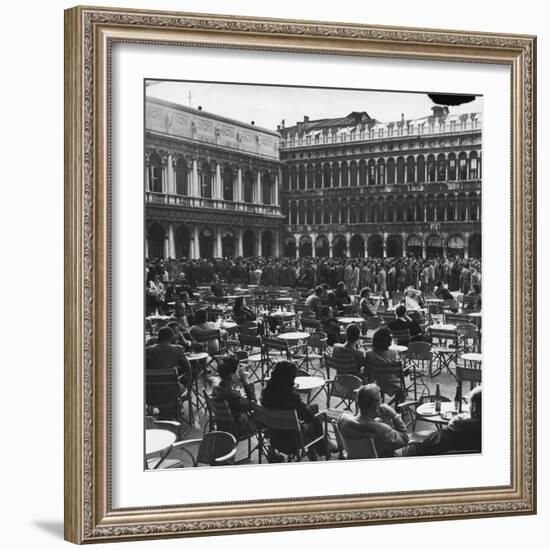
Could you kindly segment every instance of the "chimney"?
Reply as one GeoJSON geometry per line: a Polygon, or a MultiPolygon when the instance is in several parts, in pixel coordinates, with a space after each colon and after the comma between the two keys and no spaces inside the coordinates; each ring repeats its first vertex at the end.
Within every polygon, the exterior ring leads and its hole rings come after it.
{"type": "Polygon", "coordinates": [[[282,119],[281,122],[281,126],[284,130],[285,126],[285,119],[282,119]]]}
{"type": "Polygon", "coordinates": [[[303,121],[304,123],[308,123],[309,121],[309,116],[304,115],[304,119],[303,121]]]}
{"type": "Polygon", "coordinates": [[[199,105],[198,108],[199,111],[202,111],[202,106],[199,105]]]}
{"type": "Polygon", "coordinates": [[[255,125],[255,121],[253,119],[251,122],[251,125],[255,125]]]}

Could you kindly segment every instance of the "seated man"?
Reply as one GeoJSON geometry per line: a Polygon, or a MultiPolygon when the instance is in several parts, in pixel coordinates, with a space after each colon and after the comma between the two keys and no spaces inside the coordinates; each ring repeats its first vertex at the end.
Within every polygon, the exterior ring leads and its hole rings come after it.
{"type": "Polygon", "coordinates": [[[165,369],[177,367],[180,374],[184,374],[188,372],[188,362],[185,356],[183,346],[179,345],[173,343],[174,334],[170,327],[163,327],[158,332],[156,342],[152,345],[146,347],[146,369],[165,369]]]}
{"type": "Polygon", "coordinates": [[[343,305],[351,303],[351,299],[346,289],[346,284],[342,281],[340,281],[335,291],[335,295],[336,299],[339,309],[343,309],[343,305]]]}
{"type": "Polygon", "coordinates": [[[400,456],[418,456],[437,455],[454,451],[468,451],[481,452],[481,437],[482,387],[478,386],[469,394],[470,404],[470,415],[465,415],[461,414],[456,416],[442,429],[434,432],[420,443],[412,443],[399,452],[400,456]]]}
{"type": "Polygon", "coordinates": [[[308,296],[305,302],[306,307],[308,307],[310,311],[314,313],[316,318],[318,319],[320,315],[320,311],[322,304],[321,295],[323,294],[323,290],[322,286],[316,286],[314,293],[308,296]]]}
{"type": "Polygon", "coordinates": [[[473,284],[472,289],[466,296],[471,299],[468,302],[463,304],[463,311],[473,311],[481,309],[481,289],[480,285],[476,283],[477,284],[473,284]]]}
{"type": "Polygon", "coordinates": [[[389,457],[394,456],[394,451],[408,444],[408,437],[405,424],[400,415],[395,412],[393,408],[381,402],[380,390],[376,384],[369,384],[358,389],[356,401],[359,412],[355,415],[345,412],[338,421],[338,427],[344,442],[369,438],[373,439],[379,457],[389,457]]]}
{"type": "MultiPolygon", "coordinates": [[[[190,329],[190,334],[192,338],[198,342],[206,342],[206,352],[211,356],[218,354],[220,350],[220,345],[218,339],[216,338],[205,340],[206,336],[211,332],[218,329],[214,322],[207,322],[207,313],[205,309],[196,310],[195,317],[195,324],[190,329]]],[[[227,336],[227,331],[220,329],[220,336],[227,336]]]]}
{"type": "Polygon", "coordinates": [[[346,329],[346,339],[344,343],[335,343],[333,347],[333,358],[336,360],[340,360],[349,362],[349,364],[354,366],[357,372],[356,375],[360,377],[362,373],[361,372],[366,363],[365,354],[359,347],[358,343],[360,338],[360,329],[358,325],[354,324],[349,324],[346,329]]]}
{"type": "MultiPolygon", "coordinates": [[[[421,340],[423,336],[422,330],[417,321],[407,315],[407,311],[405,306],[401,304],[396,308],[395,313],[396,318],[388,323],[388,328],[392,331],[404,331],[408,329],[411,341],[421,340]]],[[[398,340],[398,345],[408,345],[408,341],[402,340],[398,340]]]]}

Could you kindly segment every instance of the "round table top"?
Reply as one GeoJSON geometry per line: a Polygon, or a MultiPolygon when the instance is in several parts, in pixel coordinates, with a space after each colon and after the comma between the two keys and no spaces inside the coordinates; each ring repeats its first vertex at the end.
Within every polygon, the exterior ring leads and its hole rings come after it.
{"type": "Polygon", "coordinates": [[[277,338],[287,340],[299,340],[309,338],[310,334],[306,332],[293,331],[295,332],[288,332],[282,333],[277,335],[277,338]]]}
{"type": "Polygon", "coordinates": [[[358,316],[344,316],[340,317],[335,318],[339,323],[346,324],[357,323],[361,323],[365,322],[365,318],[358,316]]]}
{"type": "Polygon", "coordinates": [[[287,318],[294,317],[295,313],[294,312],[284,311],[275,311],[268,314],[269,317],[278,317],[282,318],[286,317],[287,318]]]}
{"type": "Polygon", "coordinates": [[[474,361],[481,362],[482,360],[482,354],[480,353],[470,352],[472,353],[467,353],[460,356],[461,359],[468,361],[474,361]]]}
{"type": "Polygon", "coordinates": [[[197,353],[189,353],[185,354],[185,357],[190,361],[200,360],[205,359],[209,357],[209,354],[205,352],[201,352],[197,353]]]}
{"type": "Polygon", "coordinates": [[[388,348],[391,349],[397,352],[397,353],[401,353],[406,351],[408,350],[408,346],[400,345],[393,345],[388,348]]]}
{"type": "Polygon", "coordinates": [[[171,446],[176,441],[176,435],[168,430],[158,429],[147,429],[145,433],[145,446],[147,455],[161,451],[171,446]]]}
{"type": "Polygon", "coordinates": [[[147,316],[146,319],[151,321],[156,320],[166,320],[170,318],[170,316],[166,315],[155,314],[153,315],[147,316]]]}
{"type": "Polygon", "coordinates": [[[418,416],[422,417],[422,420],[440,424],[448,424],[451,419],[457,414],[456,408],[454,402],[441,402],[441,413],[435,413],[435,403],[428,402],[417,407],[416,412],[418,416]]]}
{"type": "Polygon", "coordinates": [[[457,329],[456,325],[452,324],[433,324],[435,325],[430,325],[429,328],[432,328],[437,330],[441,330],[454,331],[457,329]]]}
{"type": "Polygon", "coordinates": [[[228,321],[223,321],[219,326],[219,328],[229,330],[236,328],[238,326],[237,323],[228,321]]]}
{"type": "Polygon", "coordinates": [[[301,391],[308,391],[320,388],[325,384],[325,379],[320,377],[312,376],[300,376],[295,378],[295,386],[296,390],[301,391]]]}
{"type": "Polygon", "coordinates": [[[271,301],[275,303],[290,303],[294,301],[294,299],[290,297],[280,296],[282,297],[273,298],[271,301]]]}
{"type": "Polygon", "coordinates": [[[443,299],[439,298],[427,298],[424,300],[428,303],[443,303],[444,301],[443,299]]]}
{"type": "Polygon", "coordinates": [[[471,313],[468,313],[468,317],[481,318],[482,316],[482,312],[475,312],[471,313]]]}

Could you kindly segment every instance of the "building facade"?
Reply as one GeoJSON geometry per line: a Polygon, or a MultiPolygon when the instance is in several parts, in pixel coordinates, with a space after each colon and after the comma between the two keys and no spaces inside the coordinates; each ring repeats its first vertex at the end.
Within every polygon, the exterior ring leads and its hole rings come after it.
{"type": "Polygon", "coordinates": [[[151,258],[197,258],[243,256],[276,256],[280,254],[281,233],[283,217],[279,203],[280,162],[278,133],[209,113],[147,96],[145,145],[146,255],[151,258]]]}
{"type": "Polygon", "coordinates": [[[458,115],[450,113],[448,108],[435,106],[430,116],[413,120],[402,119],[391,123],[380,123],[364,112],[354,112],[343,118],[310,121],[308,117],[291,127],[279,127],[282,170],[281,203],[286,222],[283,238],[283,253],[288,256],[359,257],[393,257],[411,254],[426,257],[451,254],[466,257],[481,257],[482,120],[480,113],[458,115]]]}

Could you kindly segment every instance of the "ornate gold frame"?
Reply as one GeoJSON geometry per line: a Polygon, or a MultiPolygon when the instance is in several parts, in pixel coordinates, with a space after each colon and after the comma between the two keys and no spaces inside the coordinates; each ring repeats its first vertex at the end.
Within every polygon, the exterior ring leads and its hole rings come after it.
{"type": "Polygon", "coordinates": [[[536,37],[528,36],[371,26],[351,24],[81,7],[65,11],[65,538],[75,543],[281,530],[536,513],[535,370],[535,276],[536,270],[535,91],[536,37]],[[109,271],[110,267],[109,140],[110,46],[117,41],[224,47],[267,50],[507,64],[512,70],[512,376],[512,484],[496,488],[252,502],[141,509],[113,510],[110,503],[110,340],[109,271]]]}

